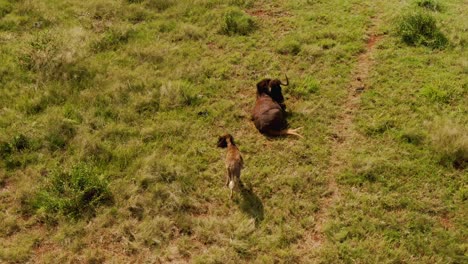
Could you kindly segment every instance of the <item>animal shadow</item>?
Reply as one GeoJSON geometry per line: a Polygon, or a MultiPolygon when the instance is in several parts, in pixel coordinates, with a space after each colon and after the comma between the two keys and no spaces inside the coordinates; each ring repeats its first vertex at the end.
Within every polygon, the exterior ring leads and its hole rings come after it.
{"type": "Polygon", "coordinates": [[[247,189],[242,183],[242,185],[240,193],[242,198],[241,199],[238,203],[238,205],[243,213],[244,213],[255,219],[255,223],[256,225],[262,221],[263,221],[264,217],[264,209],[263,204],[259,197],[253,192],[252,188],[247,189]]]}

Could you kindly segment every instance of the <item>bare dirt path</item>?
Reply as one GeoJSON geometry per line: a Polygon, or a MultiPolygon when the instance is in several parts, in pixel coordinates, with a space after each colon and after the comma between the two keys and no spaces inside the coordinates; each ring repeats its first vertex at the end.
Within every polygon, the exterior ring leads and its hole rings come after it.
{"type": "Polygon", "coordinates": [[[333,129],[330,161],[329,166],[325,174],[328,179],[328,190],[323,194],[319,204],[319,212],[315,215],[316,223],[315,227],[307,232],[304,236],[304,240],[299,245],[299,250],[305,250],[309,251],[318,248],[324,243],[325,239],[324,231],[325,225],[330,219],[331,209],[339,200],[341,196],[339,187],[336,181],[336,177],[347,167],[346,156],[352,142],[360,137],[353,127],[353,120],[356,113],[359,110],[361,93],[366,89],[366,83],[373,61],[372,55],[376,45],[382,36],[376,34],[377,30],[378,21],[374,16],[371,25],[367,31],[368,39],[366,45],[365,51],[360,54],[355,69],[353,70],[351,82],[349,83],[347,96],[342,107],[341,114],[337,117],[337,121],[333,129]]]}

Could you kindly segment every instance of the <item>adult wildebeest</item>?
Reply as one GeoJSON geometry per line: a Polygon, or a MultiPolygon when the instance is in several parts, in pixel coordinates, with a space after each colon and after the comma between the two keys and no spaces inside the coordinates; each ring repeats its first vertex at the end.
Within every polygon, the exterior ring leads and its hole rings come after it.
{"type": "Polygon", "coordinates": [[[303,137],[295,131],[301,128],[293,129],[288,129],[287,126],[284,99],[280,85],[286,85],[290,84],[286,76],[287,82],[288,83],[284,84],[278,79],[264,79],[257,83],[257,97],[255,106],[252,113],[252,118],[257,129],[263,134],[271,136],[295,135],[301,137],[303,137]]]}

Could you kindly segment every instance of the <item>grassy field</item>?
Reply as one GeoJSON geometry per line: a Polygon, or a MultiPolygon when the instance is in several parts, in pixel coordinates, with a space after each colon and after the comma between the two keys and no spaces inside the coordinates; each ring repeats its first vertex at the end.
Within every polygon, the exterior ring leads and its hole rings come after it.
{"type": "Polygon", "coordinates": [[[0,263],[412,263],[466,263],[468,259],[468,172],[468,32],[468,6],[464,0],[347,0],[88,0],[0,0],[0,263]],[[303,138],[268,138],[258,133],[249,118],[255,101],[255,84],[263,78],[283,78],[286,73],[292,85],[283,88],[291,127],[302,127],[303,138]],[[224,185],[224,150],[216,148],[217,136],[231,132],[245,160],[242,180],[248,189],[231,201],[224,185]]]}

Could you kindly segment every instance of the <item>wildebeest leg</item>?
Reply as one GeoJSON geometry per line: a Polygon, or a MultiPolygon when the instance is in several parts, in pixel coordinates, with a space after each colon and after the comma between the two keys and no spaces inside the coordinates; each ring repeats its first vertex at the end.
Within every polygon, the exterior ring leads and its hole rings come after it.
{"type": "Polygon", "coordinates": [[[233,189],[231,185],[231,181],[233,181],[233,171],[229,169],[228,170],[227,186],[230,190],[230,198],[232,201],[233,195],[233,189]]]}
{"type": "Polygon", "coordinates": [[[226,172],[226,181],[225,186],[228,187],[229,185],[229,180],[230,178],[229,173],[229,169],[227,169],[226,172]]]}

